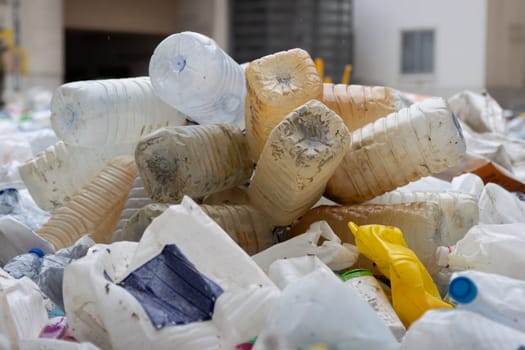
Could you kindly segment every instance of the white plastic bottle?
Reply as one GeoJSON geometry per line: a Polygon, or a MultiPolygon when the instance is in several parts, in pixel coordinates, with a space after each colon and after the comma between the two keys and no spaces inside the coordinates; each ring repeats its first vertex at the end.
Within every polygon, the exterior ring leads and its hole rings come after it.
{"type": "Polygon", "coordinates": [[[182,125],[185,121],[185,117],[178,111],[163,102],[154,94],[149,77],[139,77],[135,78],[81,81],[64,84],[55,91],[51,104],[51,124],[58,137],[67,143],[99,147],[106,144],[117,144],[136,143],[143,136],[163,126],[169,126],[182,125]]]}
{"type": "Polygon", "coordinates": [[[233,123],[239,124],[244,122],[244,101],[246,93],[244,70],[210,38],[198,33],[186,31],[167,36],[156,48],[150,60],[149,73],[156,94],[165,102],[186,114],[200,124],[233,123]]]}
{"type": "Polygon", "coordinates": [[[478,313],[497,322],[516,329],[525,333],[525,281],[514,279],[498,274],[485,273],[473,270],[458,272],[453,274],[448,290],[449,295],[457,304],[456,308],[467,310],[478,313]]]}
{"type": "Polygon", "coordinates": [[[442,171],[458,163],[465,152],[466,147],[459,123],[442,98],[432,98],[390,114],[352,132],[350,146],[342,162],[328,183],[325,196],[337,202],[347,204],[360,203],[425,176],[442,171]]]}

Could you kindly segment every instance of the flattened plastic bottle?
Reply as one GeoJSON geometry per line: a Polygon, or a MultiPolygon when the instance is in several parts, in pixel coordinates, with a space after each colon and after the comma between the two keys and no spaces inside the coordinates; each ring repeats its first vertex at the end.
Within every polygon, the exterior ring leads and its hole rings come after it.
{"type": "Polygon", "coordinates": [[[85,234],[89,233],[96,242],[109,242],[114,229],[126,200],[130,188],[136,176],[136,166],[132,156],[120,156],[115,158],[86,186],[63,206],[56,210],[50,220],[36,233],[49,242],[57,249],[69,247],[85,234]]]}
{"type": "Polygon", "coordinates": [[[378,86],[369,86],[340,84],[324,83],[322,100],[328,107],[336,112],[344,121],[349,130],[352,131],[360,128],[367,124],[372,122],[393,112],[400,110],[403,106],[400,97],[399,91],[393,89],[388,87],[378,86]]]}
{"type": "Polygon", "coordinates": [[[274,225],[285,226],[304,213],[321,198],[328,180],[341,161],[348,147],[349,137],[348,131],[341,118],[319,101],[311,100],[293,111],[272,130],[262,152],[249,188],[248,193],[251,203],[268,214],[274,225]]]}
{"type": "Polygon", "coordinates": [[[207,124],[242,123],[244,118],[244,102],[246,94],[246,86],[244,72],[240,65],[224,52],[210,37],[194,32],[186,31],[168,36],[157,46],[150,60],[149,73],[155,92],[163,101],[184,113],[200,124],[207,124]]]}
{"type": "Polygon", "coordinates": [[[466,146],[458,122],[442,98],[431,98],[389,115],[352,132],[350,146],[343,160],[328,183],[325,196],[337,202],[347,204],[360,203],[427,175],[441,171],[456,164],[465,152],[466,146]]]}
{"type": "Polygon", "coordinates": [[[321,78],[313,61],[306,51],[297,48],[291,50],[275,53],[253,61],[249,64],[246,70],[247,90],[246,107],[246,132],[250,149],[250,156],[254,162],[258,160],[268,137],[273,128],[278,124],[292,111],[312,99],[321,100],[323,87],[321,78]]]}
{"type": "Polygon", "coordinates": [[[143,136],[161,127],[181,125],[186,121],[184,115],[160,100],[154,93],[149,77],[132,78],[81,81],[64,84],[55,91],[51,104],[51,124],[58,137],[67,143],[96,147],[109,144],[121,144],[136,143],[143,136]]]}
{"type": "Polygon", "coordinates": [[[252,172],[252,163],[249,159],[246,139],[238,126],[226,124],[220,125],[201,125],[167,128],[159,130],[142,139],[136,148],[135,157],[140,175],[144,183],[144,188],[155,202],[174,203],[181,200],[184,195],[199,198],[212,193],[241,185],[249,179],[252,172]]]}
{"type": "Polygon", "coordinates": [[[112,145],[94,148],[68,144],[60,141],[20,166],[19,173],[34,200],[39,207],[45,210],[53,210],[59,207],[93,179],[106,165],[113,158],[120,155],[132,155],[134,150],[134,144],[112,145]]]}

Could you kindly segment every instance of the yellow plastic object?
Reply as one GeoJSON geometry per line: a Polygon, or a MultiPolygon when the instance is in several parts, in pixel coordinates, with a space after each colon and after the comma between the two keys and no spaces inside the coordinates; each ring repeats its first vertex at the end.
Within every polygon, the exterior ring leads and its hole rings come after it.
{"type": "Polygon", "coordinates": [[[354,237],[359,251],[377,264],[379,269],[391,282],[393,307],[401,320],[407,328],[428,310],[453,307],[442,300],[437,288],[427,270],[418,259],[413,251],[408,248],[400,229],[391,226],[375,225],[359,226],[350,221],[348,225],[354,237]]]}
{"type": "Polygon", "coordinates": [[[350,64],[346,64],[344,68],[344,70],[341,81],[341,84],[349,84],[350,80],[350,76],[352,69],[352,65],[350,64]]]}

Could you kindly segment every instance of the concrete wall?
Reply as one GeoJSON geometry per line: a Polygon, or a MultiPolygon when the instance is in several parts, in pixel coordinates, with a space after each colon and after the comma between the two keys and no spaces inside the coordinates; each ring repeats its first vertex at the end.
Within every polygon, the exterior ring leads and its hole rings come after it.
{"type": "Polygon", "coordinates": [[[355,48],[354,54],[353,81],[369,84],[387,85],[404,90],[447,97],[463,89],[481,90],[485,86],[486,18],[486,0],[443,0],[439,1],[427,0],[354,0],[355,48]],[[435,29],[435,47],[434,74],[426,75],[401,75],[401,30],[435,29]]]}

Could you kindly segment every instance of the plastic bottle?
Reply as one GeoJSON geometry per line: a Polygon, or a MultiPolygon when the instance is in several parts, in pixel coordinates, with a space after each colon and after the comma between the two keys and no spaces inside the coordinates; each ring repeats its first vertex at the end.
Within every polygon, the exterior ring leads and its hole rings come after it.
{"type": "Polygon", "coordinates": [[[141,137],[161,127],[168,126],[182,125],[185,120],[184,115],[163,102],[155,95],[149,77],[138,77],[134,78],[80,81],[64,84],[55,91],[51,104],[51,124],[58,137],[67,143],[96,147],[112,144],[128,144],[138,142],[141,137]]]}
{"type": "Polygon", "coordinates": [[[244,72],[241,67],[216,44],[211,38],[198,33],[186,31],[168,36],[156,47],[149,64],[149,74],[156,94],[165,102],[186,114],[194,120],[201,124],[242,123],[244,118],[244,101],[246,94],[246,86],[244,72]]]}
{"type": "Polygon", "coordinates": [[[383,320],[397,340],[400,342],[406,331],[406,330],[401,321],[395,312],[380,284],[370,271],[365,269],[354,269],[340,274],[340,278],[347,284],[354,288],[362,299],[370,304],[376,312],[379,317],[383,320]]]}
{"type": "Polygon", "coordinates": [[[353,131],[362,127],[367,124],[372,122],[393,112],[400,110],[403,106],[400,97],[399,91],[387,87],[379,86],[369,86],[340,84],[324,83],[322,102],[339,115],[344,121],[349,130],[353,131]]]}
{"type": "Polygon", "coordinates": [[[455,246],[439,247],[436,251],[436,259],[439,266],[447,267],[451,270],[460,270],[473,269],[484,272],[495,273],[518,279],[525,279],[525,270],[521,268],[525,263],[525,257],[523,253],[525,250],[525,223],[513,223],[515,224],[493,225],[479,225],[475,226],[468,231],[464,238],[458,241],[455,246]]]}
{"type": "Polygon", "coordinates": [[[41,209],[48,210],[53,210],[59,207],[93,179],[106,165],[113,158],[120,155],[132,155],[135,147],[133,144],[121,145],[114,145],[92,148],[68,144],[61,141],[20,166],[19,173],[34,200],[41,209]]]}
{"type": "Polygon", "coordinates": [[[21,278],[25,276],[33,280],[37,279],[39,271],[41,267],[44,253],[41,249],[37,248],[31,248],[28,253],[17,256],[6,263],[6,265],[2,268],[13,277],[17,279],[21,278]]]}
{"type": "Polygon", "coordinates": [[[439,292],[430,275],[414,253],[407,246],[404,240],[402,232],[397,228],[389,226],[375,225],[358,226],[350,221],[349,227],[355,237],[359,252],[363,254],[376,263],[379,269],[391,282],[393,307],[403,323],[407,328],[416,320],[428,310],[440,308],[451,308],[450,304],[442,301],[439,292]]]}
{"type": "Polygon", "coordinates": [[[304,213],[321,198],[328,180],[341,161],[347,149],[349,140],[347,129],[341,118],[319,101],[311,100],[292,112],[272,130],[264,147],[248,190],[248,195],[252,204],[267,213],[274,225],[285,226],[304,213]]]}
{"type": "Polygon", "coordinates": [[[172,203],[180,201],[184,195],[197,198],[226,189],[235,187],[247,181],[252,173],[252,163],[249,159],[246,140],[239,127],[234,125],[224,124],[220,125],[200,125],[181,127],[165,128],[157,131],[142,139],[136,148],[135,157],[140,174],[146,191],[154,201],[172,203]],[[202,153],[206,149],[206,156],[202,153]]]}
{"type": "Polygon", "coordinates": [[[494,183],[487,183],[484,188],[480,196],[479,201],[480,224],[505,224],[525,222],[525,203],[518,199],[519,198],[502,187],[494,183]]]}
{"type": "Polygon", "coordinates": [[[443,170],[458,163],[466,149],[460,126],[454,115],[448,110],[446,102],[440,98],[431,98],[389,115],[352,132],[350,146],[343,160],[328,183],[325,196],[340,203],[349,204],[363,202],[420,178],[443,170]]]}
{"type": "Polygon", "coordinates": [[[525,281],[509,278],[503,275],[487,273],[473,270],[454,273],[450,281],[448,290],[449,296],[458,304],[455,308],[475,312],[494,321],[523,332],[525,331],[525,281]]]}
{"type": "Polygon", "coordinates": [[[322,94],[322,80],[312,59],[306,51],[298,48],[271,54],[250,62],[246,70],[247,89],[246,108],[246,133],[250,149],[250,156],[254,162],[258,160],[268,137],[273,128],[278,124],[292,111],[310,100],[315,99],[321,100],[322,94]]]}
{"type": "Polygon", "coordinates": [[[136,166],[132,156],[120,156],[115,158],[86,186],[77,194],[72,197],[65,205],[56,210],[50,220],[36,232],[58,249],[68,247],[85,234],[89,233],[96,242],[109,242],[114,229],[126,200],[130,188],[136,176],[136,166]]]}
{"type": "Polygon", "coordinates": [[[471,194],[449,191],[441,191],[437,192],[423,191],[393,191],[384,194],[369,201],[367,203],[386,204],[391,204],[417,202],[429,202],[436,203],[439,207],[443,214],[442,226],[439,237],[436,237],[436,244],[447,245],[452,245],[465,236],[469,229],[478,223],[479,217],[479,212],[478,201],[471,194]]]}

